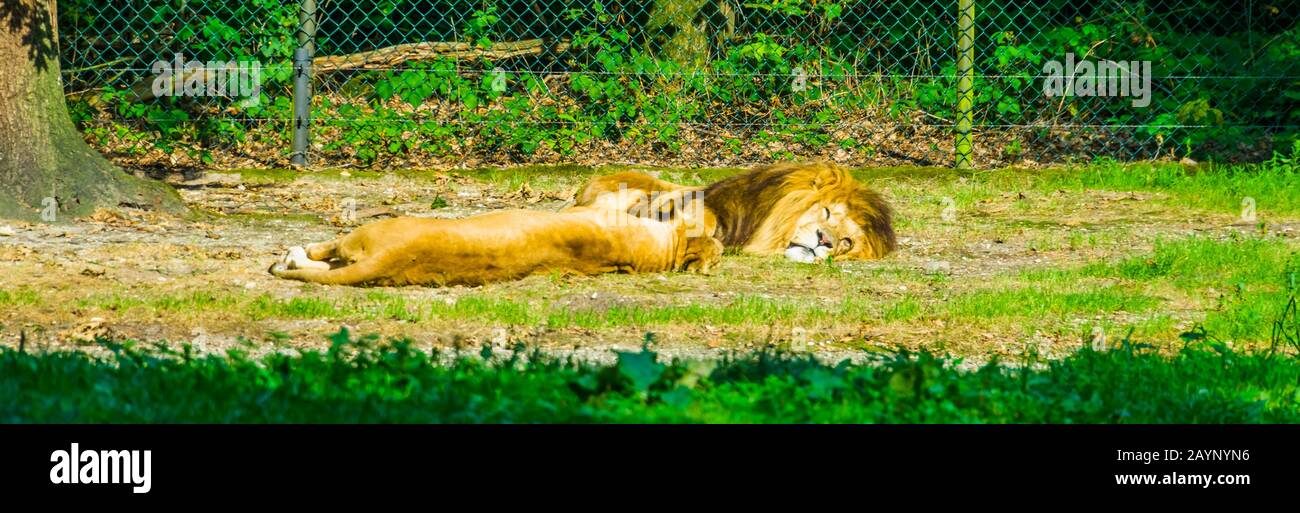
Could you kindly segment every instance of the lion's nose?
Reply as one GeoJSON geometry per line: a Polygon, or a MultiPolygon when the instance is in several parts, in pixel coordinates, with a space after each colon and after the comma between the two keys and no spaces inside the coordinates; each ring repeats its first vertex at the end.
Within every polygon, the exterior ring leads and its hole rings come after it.
{"type": "Polygon", "coordinates": [[[832,246],[832,242],[826,234],[819,229],[817,232],[819,246],[824,246],[828,247],[832,246]]]}

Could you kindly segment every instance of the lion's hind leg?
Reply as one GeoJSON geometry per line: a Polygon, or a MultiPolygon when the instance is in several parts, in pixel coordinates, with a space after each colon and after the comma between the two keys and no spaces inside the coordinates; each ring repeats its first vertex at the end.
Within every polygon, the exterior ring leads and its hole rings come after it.
{"type": "Polygon", "coordinates": [[[326,242],[309,244],[305,247],[305,251],[308,258],[315,261],[326,262],[339,256],[339,242],[336,240],[326,242]]]}
{"type": "Polygon", "coordinates": [[[329,263],[318,259],[310,258],[309,252],[306,248],[299,246],[289,248],[282,262],[289,269],[329,270],[331,267],[329,263]]]}
{"type": "Polygon", "coordinates": [[[310,244],[306,246],[295,246],[288,249],[279,262],[288,269],[299,269],[328,270],[332,268],[330,261],[338,256],[338,240],[326,242],[310,244]]]}
{"type": "Polygon", "coordinates": [[[322,284],[345,285],[362,285],[373,282],[383,277],[383,266],[376,259],[368,259],[330,270],[328,263],[320,262],[314,263],[325,265],[324,270],[318,267],[291,269],[285,263],[277,263],[270,268],[269,272],[276,277],[295,280],[322,284]]]}

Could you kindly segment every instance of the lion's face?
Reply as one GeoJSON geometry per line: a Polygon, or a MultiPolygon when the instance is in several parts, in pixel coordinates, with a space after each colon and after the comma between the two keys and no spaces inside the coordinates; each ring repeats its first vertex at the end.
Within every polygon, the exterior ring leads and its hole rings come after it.
{"type": "Polygon", "coordinates": [[[798,218],[795,229],[784,253],[789,260],[804,263],[812,263],[831,257],[843,259],[860,258],[859,254],[864,246],[865,233],[859,225],[850,218],[848,207],[841,203],[829,203],[817,202],[798,218]]]}

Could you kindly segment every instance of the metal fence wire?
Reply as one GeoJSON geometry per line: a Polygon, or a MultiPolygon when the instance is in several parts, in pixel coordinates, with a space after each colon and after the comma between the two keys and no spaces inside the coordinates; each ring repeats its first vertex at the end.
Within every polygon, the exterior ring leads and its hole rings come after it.
{"type": "Polygon", "coordinates": [[[210,2],[179,0],[59,0],[64,77],[72,111],[92,143],[115,158],[220,165],[285,165],[294,155],[294,128],[303,130],[302,154],[313,165],[409,166],[523,162],[725,164],[826,157],[851,164],[972,165],[982,167],[1072,161],[1185,158],[1237,161],[1263,160],[1295,143],[1300,115],[1300,1],[1104,0],[989,1],[851,0],[241,0],[210,2]],[[305,48],[298,75],[304,78],[295,89],[295,50],[305,48]],[[295,120],[295,94],[309,116],[295,120]]]}

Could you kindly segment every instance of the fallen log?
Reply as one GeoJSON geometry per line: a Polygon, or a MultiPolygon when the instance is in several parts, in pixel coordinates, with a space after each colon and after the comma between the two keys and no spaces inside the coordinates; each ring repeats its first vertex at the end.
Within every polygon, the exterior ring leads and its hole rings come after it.
{"type": "MultiPolygon", "coordinates": [[[[472,43],[454,42],[425,42],[404,44],[347,55],[318,57],[313,60],[313,72],[322,73],[358,69],[384,69],[408,62],[432,60],[440,58],[497,60],[528,55],[539,55],[547,48],[541,38],[521,41],[495,43],[485,48],[472,43]]],[[[568,40],[561,40],[552,47],[550,51],[559,52],[568,51],[570,44],[568,40]]]]}
{"type": "MultiPolygon", "coordinates": [[[[473,43],[455,42],[423,42],[402,44],[354,54],[316,57],[312,61],[313,73],[326,73],[353,70],[379,70],[392,68],[405,63],[448,58],[459,60],[479,59],[496,60],[531,55],[539,55],[548,49],[544,40],[540,39],[493,43],[488,46],[480,46],[473,43]]],[[[133,84],[130,88],[140,100],[150,100],[156,98],[152,88],[157,76],[150,76],[133,84]]],[[[189,81],[197,73],[203,73],[202,82],[207,83],[217,72],[217,68],[206,68],[189,71],[181,81],[189,81]]],[[[555,42],[548,50],[554,52],[564,52],[570,50],[570,43],[568,39],[555,42]]]]}

